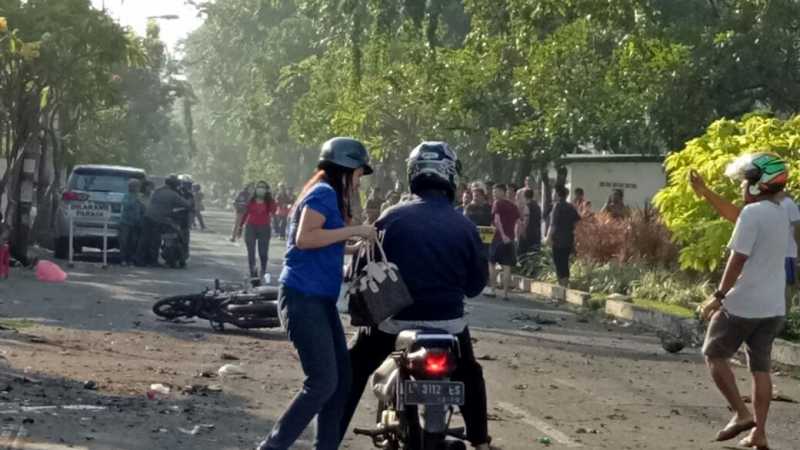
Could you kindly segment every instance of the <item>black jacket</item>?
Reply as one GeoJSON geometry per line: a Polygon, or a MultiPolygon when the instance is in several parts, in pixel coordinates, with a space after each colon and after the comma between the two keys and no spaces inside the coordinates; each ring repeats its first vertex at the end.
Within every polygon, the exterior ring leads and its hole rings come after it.
{"type": "Polygon", "coordinates": [[[385,212],[376,225],[379,230],[385,230],[384,249],[390,262],[396,264],[415,303],[395,316],[395,320],[422,321],[450,320],[462,317],[464,310],[464,297],[474,297],[480,294],[486,285],[488,278],[488,266],[487,257],[476,227],[471,221],[455,210],[445,196],[432,192],[398,205],[385,212]]]}

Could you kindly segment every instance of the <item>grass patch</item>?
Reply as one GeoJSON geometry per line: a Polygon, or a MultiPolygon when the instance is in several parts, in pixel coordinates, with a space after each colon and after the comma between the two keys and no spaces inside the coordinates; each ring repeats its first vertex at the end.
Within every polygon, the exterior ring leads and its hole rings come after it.
{"type": "Polygon", "coordinates": [[[684,307],[679,305],[644,299],[634,298],[633,304],[648,309],[683,318],[694,318],[695,314],[694,310],[684,307]]]}
{"type": "Polygon", "coordinates": [[[15,329],[19,330],[22,329],[30,328],[36,325],[36,323],[30,320],[22,319],[0,319],[0,327],[15,329]]]}

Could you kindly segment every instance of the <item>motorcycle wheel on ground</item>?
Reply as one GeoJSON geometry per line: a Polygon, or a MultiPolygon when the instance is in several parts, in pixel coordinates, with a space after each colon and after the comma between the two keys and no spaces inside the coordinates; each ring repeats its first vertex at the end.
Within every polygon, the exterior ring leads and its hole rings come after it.
{"type": "Polygon", "coordinates": [[[165,319],[170,320],[182,317],[190,317],[194,316],[197,309],[198,302],[202,300],[204,295],[196,294],[190,295],[181,295],[169,297],[156,302],[153,307],[153,311],[156,315],[165,319]]]}

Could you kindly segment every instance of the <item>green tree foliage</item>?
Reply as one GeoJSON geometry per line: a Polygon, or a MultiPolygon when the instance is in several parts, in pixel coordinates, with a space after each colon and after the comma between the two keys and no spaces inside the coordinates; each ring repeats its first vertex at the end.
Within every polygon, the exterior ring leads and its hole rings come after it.
{"type": "Polygon", "coordinates": [[[208,128],[235,135],[225,145],[198,150],[209,162],[228,148],[247,149],[246,177],[280,176],[298,178],[297,164],[307,164],[317,144],[334,134],[352,134],[368,142],[382,173],[401,172],[406,152],[421,139],[448,139],[465,159],[468,177],[518,178],[566,153],[591,150],[618,153],[662,153],[679,149],[717,118],[738,116],[758,108],[782,115],[797,113],[800,34],[800,4],[791,0],[757,1],[635,0],[603,1],[560,0],[406,0],[397,2],[336,0],[221,0],[203,5],[209,20],[188,42],[191,81],[199,91],[204,117],[227,126],[208,128]]]}
{"type": "MultiPolygon", "coordinates": [[[[703,135],[689,141],[681,151],[673,153],[667,159],[666,166],[669,173],[669,185],[655,196],[655,204],[674,237],[681,245],[680,261],[682,268],[700,271],[716,271],[723,262],[725,248],[733,228],[732,224],[718,216],[708,204],[693,192],[688,181],[690,170],[697,170],[707,181],[710,188],[732,201],[740,203],[742,195],[738,183],[724,176],[726,166],[741,154],[762,151],[773,152],[783,157],[789,164],[791,174],[800,174],[800,116],[785,120],[759,115],[751,115],[738,121],[725,119],[712,123],[703,135]]],[[[787,190],[794,194],[800,193],[800,178],[792,175],[787,190]]]]}

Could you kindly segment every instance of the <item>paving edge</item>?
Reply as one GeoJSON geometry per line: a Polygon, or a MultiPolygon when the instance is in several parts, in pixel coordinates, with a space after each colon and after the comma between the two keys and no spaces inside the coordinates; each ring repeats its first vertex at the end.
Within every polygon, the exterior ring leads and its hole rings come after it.
{"type": "MultiPolygon", "coordinates": [[[[649,309],[626,302],[618,300],[607,299],[605,311],[607,315],[637,323],[658,330],[673,333],[693,332],[698,329],[698,321],[694,319],[688,319],[649,309]]],[[[800,344],[789,342],[782,339],[776,339],[773,345],[772,356],[773,361],[787,366],[800,367],[800,344]]]]}
{"type": "Polygon", "coordinates": [[[587,292],[565,288],[561,286],[549,283],[537,281],[523,276],[515,275],[511,277],[513,285],[523,292],[532,294],[559,302],[564,302],[581,307],[587,307],[592,295],[587,292]]]}
{"type": "MultiPolygon", "coordinates": [[[[626,301],[608,298],[605,304],[605,313],[616,318],[630,321],[654,329],[680,335],[687,333],[696,337],[697,331],[700,327],[697,320],[680,317],[642,307],[626,301]]],[[[512,285],[527,293],[564,303],[564,302],[581,307],[587,307],[592,294],[578,290],[568,289],[554,284],[537,281],[518,275],[512,275],[512,285]]],[[[772,358],[777,363],[794,367],[800,367],[800,344],[794,343],[781,339],[776,339],[773,345],[772,358]]]]}

